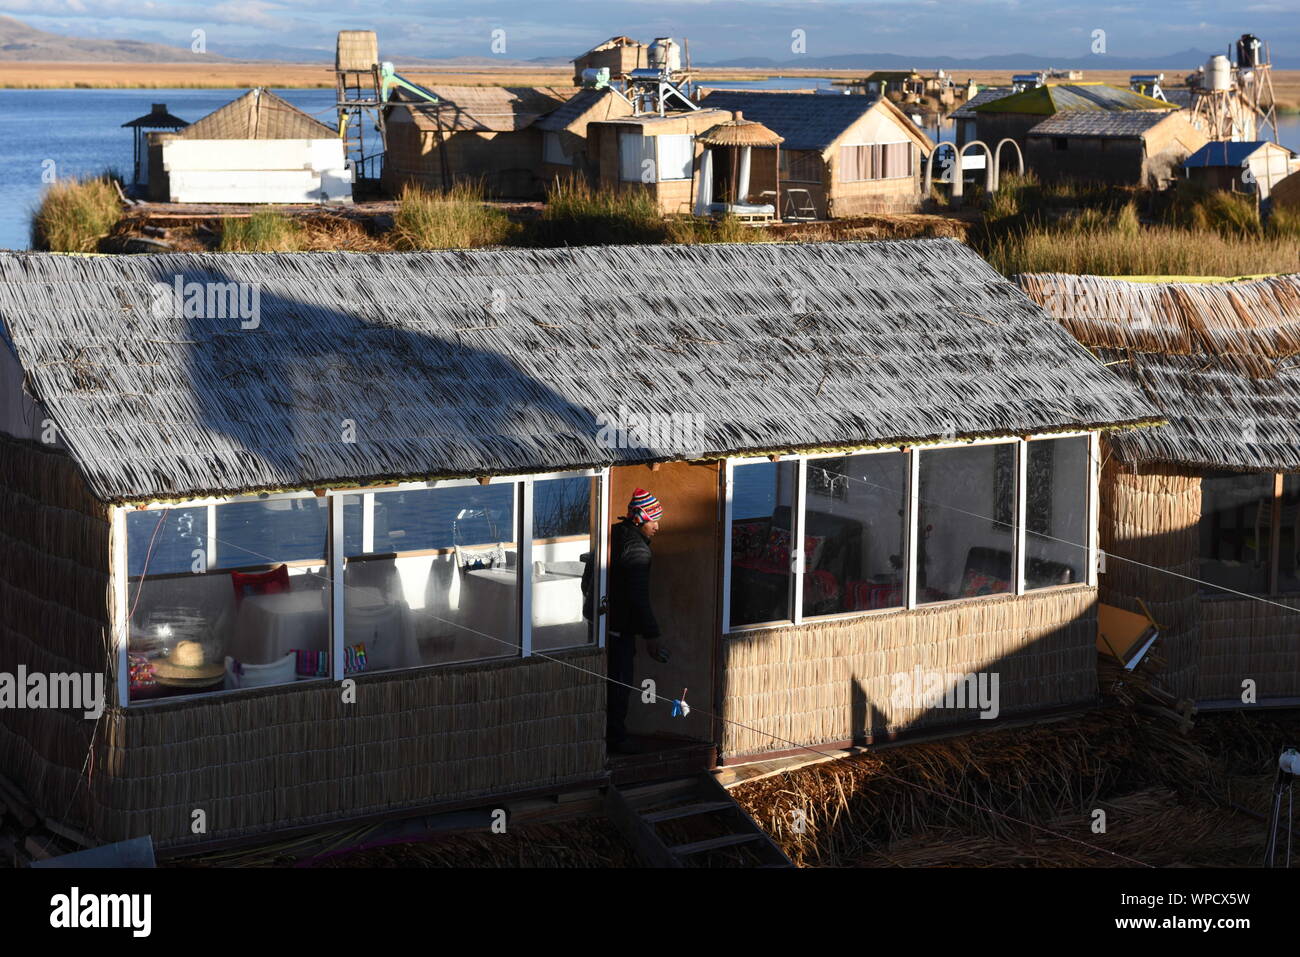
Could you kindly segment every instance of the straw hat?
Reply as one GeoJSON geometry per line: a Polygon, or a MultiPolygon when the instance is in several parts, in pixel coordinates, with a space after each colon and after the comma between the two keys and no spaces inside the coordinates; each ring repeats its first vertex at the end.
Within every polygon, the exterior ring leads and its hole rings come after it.
{"type": "Polygon", "coordinates": [[[727,147],[768,147],[777,145],[783,142],[783,138],[761,123],[743,119],[743,112],[737,111],[734,119],[713,126],[697,137],[700,142],[708,146],[727,147]]]}
{"type": "Polygon", "coordinates": [[[203,648],[199,642],[187,640],[179,642],[168,656],[154,662],[155,677],[162,683],[183,685],[188,684],[204,684],[224,675],[225,669],[224,663],[206,663],[203,648]]]}

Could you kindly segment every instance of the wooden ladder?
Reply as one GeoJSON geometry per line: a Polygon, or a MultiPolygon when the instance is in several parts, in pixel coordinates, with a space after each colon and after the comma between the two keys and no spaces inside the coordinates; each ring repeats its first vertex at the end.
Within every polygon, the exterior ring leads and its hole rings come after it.
{"type": "Polygon", "coordinates": [[[764,833],[710,773],[693,776],[626,787],[608,786],[605,797],[605,812],[635,848],[644,865],[655,867],[794,867],[768,834],[764,833]]]}

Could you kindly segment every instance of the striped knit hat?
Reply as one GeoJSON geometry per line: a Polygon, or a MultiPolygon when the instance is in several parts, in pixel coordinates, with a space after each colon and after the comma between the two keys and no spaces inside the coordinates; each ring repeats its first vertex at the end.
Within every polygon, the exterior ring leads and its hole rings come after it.
{"type": "Polygon", "coordinates": [[[629,504],[628,514],[631,519],[640,523],[656,521],[660,520],[663,513],[663,507],[654,495],[644,489],[636,488],[629,504]]]}

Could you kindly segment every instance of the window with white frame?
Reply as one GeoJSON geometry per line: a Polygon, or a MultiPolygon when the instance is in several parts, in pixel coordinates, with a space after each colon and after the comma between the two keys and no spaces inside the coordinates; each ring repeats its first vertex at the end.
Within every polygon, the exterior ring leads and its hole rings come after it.
{"type": "Polygon", "coordinates": [[[983,441],[920,448],[728,461],[726,473],[726,620],[729,629],[796,622],[819,617],[847,615],[1094,581],[1096,436],[1087,434],[1024,440],[983,441]]]}
{"type": "Polygon", "coordinates": [[[605,512],[603,473],[593,471],[543,476],[403,484],[376,491],[289,494],[128,511],[124,514],[126,587],[120,626],[127,636],[121,655],[129,701],[511,656],[586,645],[599,641],[600,548],[605,512]]]}

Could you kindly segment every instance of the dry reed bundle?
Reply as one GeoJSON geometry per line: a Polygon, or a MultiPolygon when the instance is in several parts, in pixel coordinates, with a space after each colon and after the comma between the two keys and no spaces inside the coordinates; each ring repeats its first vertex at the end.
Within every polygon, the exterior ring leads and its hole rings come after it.
{"type": "MultiPolygon", "coordinates": [[[[1218,784],[1207,755],[1170,722],[1144,719],[1117,708],[1050,725],[1005,730],[863,754],[740,785],[731,792],[797,864],[838,866],[868,862],[886,863],[897,841],[938,828],[956,831],[972,841],[962,849],[974,854],[993,854],[993,849],[1049,841],[1069,863],[1079,860],[1072,855],[1093,852],[1058,834],[1094,845],[1087,827],[1062,830],[1054,825],[1067,807],[1082,816],[1108,797],[1158,785],[1185,795],[1203,794],[1218,784]],[[1051,835],[1021,822],[1058,832],[1051,835]],[[793,826],[802,815],[803,832],[793,826]]],[[[989,865],[1015,862],[1002,852],[980,860],[989,865]]]]}

